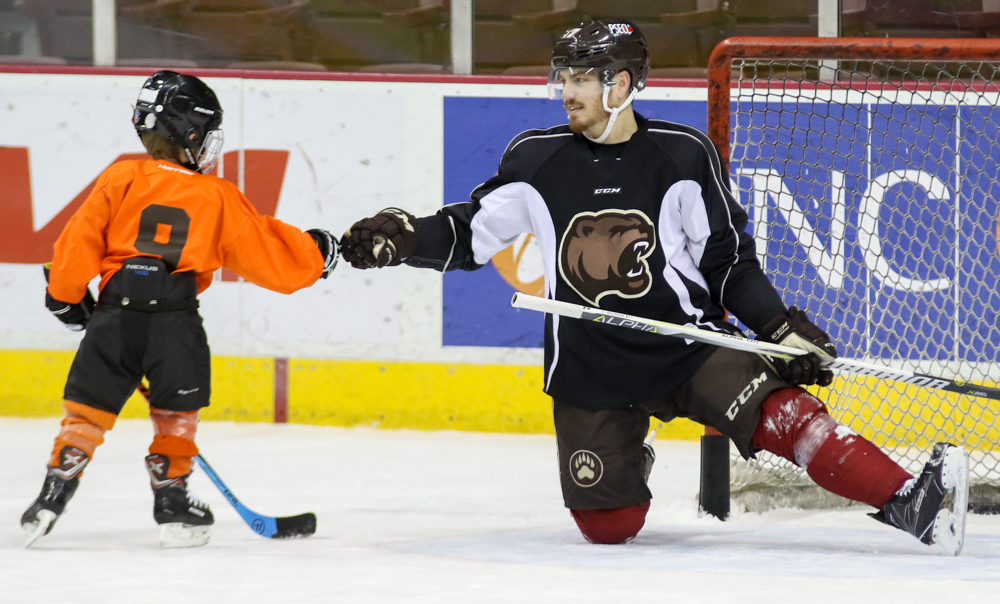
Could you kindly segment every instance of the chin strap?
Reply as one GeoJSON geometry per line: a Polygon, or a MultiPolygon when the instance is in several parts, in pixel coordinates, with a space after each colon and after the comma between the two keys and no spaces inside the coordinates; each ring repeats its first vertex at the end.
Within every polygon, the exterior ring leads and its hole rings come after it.
{"type": "Polygon", "coordinates": [[[608,102],[609,95],[611,88],[610,86],[605,86],[602,98],[604,110],[610,113],[608,123],[602,135],[597,138],[592,138],[584,131],[584,135],[590,140],[596,143],[603,143],[609,136],[619,114],[622,110],[629,106],[636,94],[636,90],[633,89],[622,105],[614,108],[609,107],[608,102]]]}

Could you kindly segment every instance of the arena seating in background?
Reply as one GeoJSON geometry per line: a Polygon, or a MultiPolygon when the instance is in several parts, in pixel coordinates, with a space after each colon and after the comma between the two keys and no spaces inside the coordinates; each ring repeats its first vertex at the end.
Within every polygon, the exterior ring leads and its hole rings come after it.
{"type": "Polygon", "coordinates": [[[662,77],[704,75],[710,53],[715,44],[723,38],[721,27],[724,17],[716,5],[706,9],[699,9],[697,0],[621,0],[615,3],[602,2],[598,0],[578,0],[578,8],[585,18],[601,18],[615,16],[616,12],[622,17],[635,22],[643,32],[649,45],[651,64],[651,77],[662,77]]]}
{"type": "Polygon", "coordinates": [[[181,59],[161,58],[154,58],[149,58],[118,59],[116,65],[120,67],[139,67],[148,68],[152,71],[164,69],[174,70],[175,71],[200,67],[200,64],[195,61],[181,59]]]}
{"type": "MultiPolygon", "coordinates": [[[[118,57],[124,60],[137,60],[167,58],[190,60],[195,51],[183,34],[176,32],[177,16],[190,4],[191,0],[117,0],[118,57]]],[[[41,54],[35,58],[27,57],[17,62],[35,64],[93,64],[92,23],[92,0],[16,0],[14,7],[34,21],[37,26],[41,54]]]]}
{"type": "Polygon", "coordinates": [[[21,55],[26,56],[40,56],[40,43],[36,21],[26,13],[18,9],[15,5],[15,0],[0,0],[0,56],[16,57],[21,55]]]}
{"type": "Polygon", "coordinates": [[[475,61],[477,73],[499,73],[510,66],[523,65],[547,65],[551,58],[552,48],[557,38],[568,26],[564,23],[554,19],[546,22],[545,17],[552,13],[553,0],[476,0],[475,5],[475,61]]]}
{"type": "Polygon", "coordinates": [[[321,64],[309,62],[293,61],[236,61],[226,65],[226,69],[251,70],[282,71],[295,71],[318,72],[326,71],[326,67],[321,64]]]}
{"type": "Polygon", "coordinates": [[[420,0],[309,0],[304,24],[307,37],[303,60],[321,63],[333,70],[356,70],[363,67],[379,70],[404,70],[426,72],[436,69],[448,61],[448,15],[442,0],[421,5],[420,0]]]}
{"type": "MultiPolygon", "coordinates": [[[[718,8],[698,9],[699,0],[618,0],[611,2],[604,0],[577,0],[575,8],[516,14],[513,19],[517,23],[539,30],[548,29],[554,36],[547,44],[548,49],[540,52],[533,62],[536,67],[521,62],[505,69],[503,73],[524,75],[546,72],[551,53],[551,46],[560,33],[577,24],[588,19],[623,18],[633,22],[641,29],[649,45],[651,58],[651,77],[703,77],[710,52],[716,43],[723,38],[722,27],[726,21],[725,14],[718,8]]],[[[477,39],[479,34],[478,25],[479,6],[477,2],[477,39]]]]}
{"type": "Polygon", "coordinates": [[[770,0],[766,3],[755,0],[730,0],[723,5],[724,32],[726,36],[817,36],[817,22],[810,22],[810,15],[815,16],[817,9],[815,2],[802,2],[802,0],[770,0]]]}
{"type": "Polygon", "coordinates": [[[501,73],[504,75],[519,76],[546,76],[550,73],[551,69],[549,65],[518,65],[504,68],[501,73]]]}
{"type": "Polygon", "coordinates": [[[201,63],[221,66],[236,61],[297,61],[303,38],[300,25],[308,0],[189,0],[178,16],[178,33],[186,37],[186,43],[195,49],[194,57],[201,63]]]}
{"type": "Polygon", "coordinates": [[[865,34],[876,37],[910,37],[963,38],[1000,37],[1000,0],[951,0],[946,3],[936,0],[881,0],[877,2],[869,1],[863,12],[865,34]]]}
{"type": "MultiPolygon", "coordinates": [[[[450,0],[116,0],[119,66],[223,67],[309,71],[334,70],[397,73],[448,73],[450,61],[450,0]]],[[[553,45],[561,32],[586,19],[622,17],[638,24],[649,42],[653,77],[701,77],[713,47],[725,37],[740,35],[816,36],[816,0],[490,0],[475,0],[475,73],[546,75],[553,45]]],[[[889,37],[1000,37],[1000,0],[844,0],[841,20],[843,35],[889,37]]],[[[0,49],[0,63],[92,64],[92,0],[0,0],[0,10],[36,27],[31,29],[32,50],[25,53],[11,19],[0,49]]]]}
{"type": "Polygon", "coordinates": [[[451,69],[446,65],[429,64],[419,63],[403,63],[399,64],[376,64],[360,67],[357,71],[363,73],[413,74],[447,74],[451,73],[451,69]]]}
{"type": "Polygon", "coordinates": [[[65,65],[69,64],[66,60],[59,57],[54,57],[35,55],[0,55],[0,64],[44,65],[53,66],[65,65]]]}
{"type": "Polygon", "coordinates": [[[54,57],[64,59],[67,63],[82,64],[92,64],[92,0],[20,0],[16,7],[29,16],[37,23],[42,55],[46,57],[54,57]]]}
{"type": "Polygon", "coordinates": [[[198,42],[182,31],[182,16],[191,8],[192,0],[116,0],[117,9],[118,53],[117,64],[121,66],[152,67],[196,67],[200,64],[195,59],[199,50],[198,42]]]}

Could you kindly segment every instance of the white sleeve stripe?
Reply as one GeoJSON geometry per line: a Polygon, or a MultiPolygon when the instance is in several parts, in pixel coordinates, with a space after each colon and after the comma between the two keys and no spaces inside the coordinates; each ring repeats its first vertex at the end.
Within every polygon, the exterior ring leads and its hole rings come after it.
{"type": "Polygon", "coordinates": [[[509,147],[505,154],[511,151],[519,145],[524,142],[528,140],[539,138],[548,138],[569,136],[573,136],[573,132],[564,133],[552,134],[530,136],[521,140],[509,147]]]}
{"type": "Polygon", "coordinates": [[[452,259],[457,242],[457,234],[455,226],[454,219],[452,216],[448,216],[448,220],[452,231],[453,239],[451,247],[447,258],[443,266],[441,271],[442,273],[446,272],[449,265],[452,259]]]}
{"type": "Polygon", "coordinates": [[[469,197],[472,198],[475,193],[475,191],[482,187],[485,183],[485,181],[478,185],[470,192],[469,197]]]}
{"type": "Polygon", "coordinates": [[[558,336],[559,320],[559,315],[553,314],[552,316],[553,344],[553,358],[549,367],[548,376],[544,389],[546,393],[549,389],[559,359],[560,343],[558,336]]]}
{"type": "MultiPolygon", "coordinates": [[[[739,261],[739,235],[732,220],[732,216],[727,203],[723,203],[727,214],[729,227],[733,234],[734,240],[733,260],[732,260],[720,287],[720,301],[724,299],[725,295],[725,288],[733,266],[739,261]]],[[[715,153],[721,167],[721,161],[713,145],[710,149],[702,140],[697,137],[687,133],[658,129],[649,129],[649,132],[660,132],[666,134],[670,134],[684,136],[695,140],[710,154],[715,153]]],[[[710,170],[713,181],[721,194],[724,201],[728,202],[731,198],[731,196],[725,187],[719,182],[719,177],[714,168],[710,170]]]]}
{"type": "Polygon", "coordinates": [[[504,151],[503,155],[505,155],[512,149],[514,145],[514,141],[517,141],[519,137],[523,136],[529,133],[537,133],[546,132],[546,130],[537,128],[533,128],[521,132],[517,135],[511,139],[504,151]]]}

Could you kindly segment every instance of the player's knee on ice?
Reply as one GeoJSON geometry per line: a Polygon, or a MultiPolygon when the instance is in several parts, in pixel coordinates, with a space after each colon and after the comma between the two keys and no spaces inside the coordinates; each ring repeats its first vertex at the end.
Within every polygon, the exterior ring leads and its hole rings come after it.
{"type": "Polygon", "coordinates": [[[620,508],[599,510],[570,510],[573,517],[585,538],[592,543],[601,544],[620,544],[629,542],[636,536],[643,526],[650,505],[648,501],[644,503],[620,508]]]}

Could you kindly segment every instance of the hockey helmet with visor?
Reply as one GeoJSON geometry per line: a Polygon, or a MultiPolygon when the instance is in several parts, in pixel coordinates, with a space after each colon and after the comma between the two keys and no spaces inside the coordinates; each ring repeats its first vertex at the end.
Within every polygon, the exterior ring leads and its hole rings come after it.
{"type": "Polygon", "coordinates": [[[621,70],[627,70],[630,75],[632,89],[637,92],[644,89],[650,66],[647,44],[638,26],[626,21],[608,19],[586,22],[566,31],[557,42],[553,50],[549,80],[549,97],[553,99],[561,98],[563,88],[570,75],[584,73],[597,73],[600,87],[608,87],[615,84],[615,77],[621,70]]]}
{"type": "Polygon", "coordinates": [[[204,174],[212,170],[221,152],[224,139],[221,127],[223,112],[215,93],[200,78],[166,70],[154,74],[147,79],[139,93],[133,115],[133,124],[138,134],[149,131],[162,136],[179,144],[185,156],[180,159],[183,166],[204,174]]]}
{"type": "Polygon", "coordinates": [[[565,32],[554,47],[548,83],[548,96],[552,99],[560,99],[572,92],[574,98],[601,97],[604,110],[610,114],[607,126],[603,134],[591,140],[602,142],[607,139],[620,112],[629,106],[637,92],[645,88],[650,63],[647,45],[639,28],[628,21],[607,19],[586,22],[565,32]],[[617,85],[616,75],[624,70],[630,74],[630,94],[620,106],[612,108],[608,103],[611,87],[617,85]]]}

